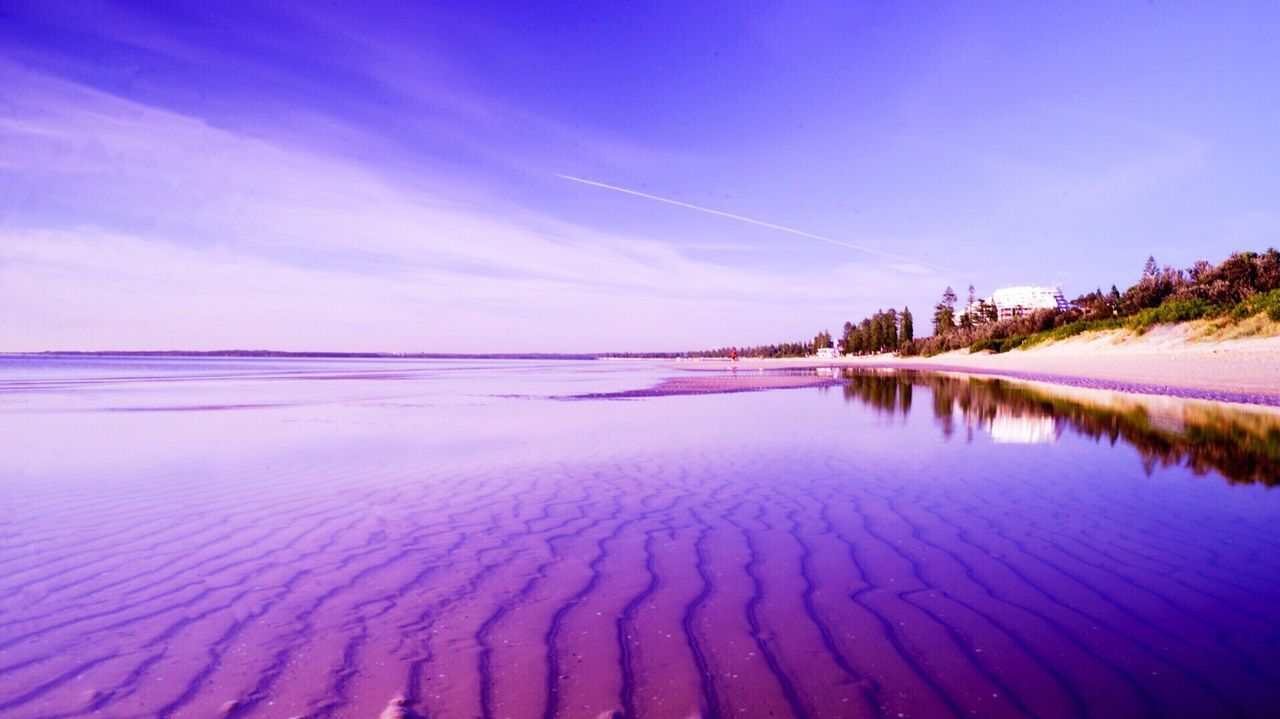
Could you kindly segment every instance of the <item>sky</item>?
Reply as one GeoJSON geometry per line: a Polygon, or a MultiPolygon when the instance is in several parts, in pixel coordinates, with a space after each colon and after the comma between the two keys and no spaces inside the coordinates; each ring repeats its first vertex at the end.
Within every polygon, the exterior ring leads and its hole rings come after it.
{"type": "Polygon", "coordinates": [[[1067,296],[1135,281],[1148,254],[1175,266],[1280,244],[1280,51],[1280,5],[1270,2],[747,3],[79,2],[0,0],[0,351],[270,348],[301,351],[514,352],[663,351],[805,339],[885,307],[911,307],[921,326],[946,285],[984,295],[1005,284],[1060,284],[1067,296]]]}

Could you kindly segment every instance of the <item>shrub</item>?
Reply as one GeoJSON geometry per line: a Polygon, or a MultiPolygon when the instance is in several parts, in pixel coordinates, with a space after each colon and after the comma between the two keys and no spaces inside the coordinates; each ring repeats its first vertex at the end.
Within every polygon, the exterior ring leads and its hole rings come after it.
{"type": "Polygon", "coordinates": [[[1042,332],[1031,335],[1023,345],[1024,348],[1036,345],[1046,341],[1059,341],[1089,331],[1097,331],[1117,329],[1123,326],[1123,321],[1118,318],[1107,318],[1098,320],[1076,321],[1042,332]]]}
{"type": "Polygon", "coordinates": [[[1020,335],[1008,338],[1002,341],[1000,345],[999,352],[1003,353],[1022,346],[1028,338],[1028,335],[1020,335]]]}
{"type": "Polygon", "coordinates": [[[1246,298],[1234,307],[1231,312],[1231,316],[1235,319],[1243,319],[1264,313],[1272,320],[1280,321],[1280,289],[1273,290],[1252,295],[1246,298]]]}
{"type": "Polygon", "coordinates": [[[1188,321],[1221,314],[1223,310],[1222,306],[1201,298],[1185,300],[1169,300],[1156,307],[1144,309],[1133,315],[1127,322],[1127,326],[1140,332],[1144,331],[1153,325],[1188,321]]]}

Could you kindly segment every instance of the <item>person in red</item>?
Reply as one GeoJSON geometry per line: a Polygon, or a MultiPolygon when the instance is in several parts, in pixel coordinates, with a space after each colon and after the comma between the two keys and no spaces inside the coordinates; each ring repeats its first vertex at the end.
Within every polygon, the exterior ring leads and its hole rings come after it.
{"type": "Polygon", "coordinates": [[[732,362],[738,362],[738,354],[736,349],[732,349],[730,356],[732,362]]]}

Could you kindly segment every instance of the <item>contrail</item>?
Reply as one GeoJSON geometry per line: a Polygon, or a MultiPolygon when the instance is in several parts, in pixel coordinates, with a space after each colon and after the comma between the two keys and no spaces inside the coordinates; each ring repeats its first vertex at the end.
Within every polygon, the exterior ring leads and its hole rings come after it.
{"type": "MultiPolygon", "coordinates": [[[[584,178],[565,174],[555,173],[558,178],[689,209],[779,231],[855,250],[915,264],[946,272],[963,272],[963,271],[930,263],[911,257],[888,252],[871,247],[852,243],[778,224],[664,197],[584,178]]],[[[994,281],[990,278],[974,275],[979,278],[994,281]]]]}

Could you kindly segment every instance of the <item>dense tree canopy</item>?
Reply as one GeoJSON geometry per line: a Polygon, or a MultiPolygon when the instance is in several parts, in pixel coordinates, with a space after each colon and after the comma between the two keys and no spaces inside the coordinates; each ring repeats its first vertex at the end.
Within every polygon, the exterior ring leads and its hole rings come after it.
{"type": "Polygon", "coordinates": [[[891,308],[887,310],[881,310],[855,324],[847,321],[844,326],[845,331],[841,344],[842,351],[846,354],[863,355],[897,351],[900,347],[903,338],[913,333],[909,311],[905,310],[901,316],[896,309],[891,308]]]}

